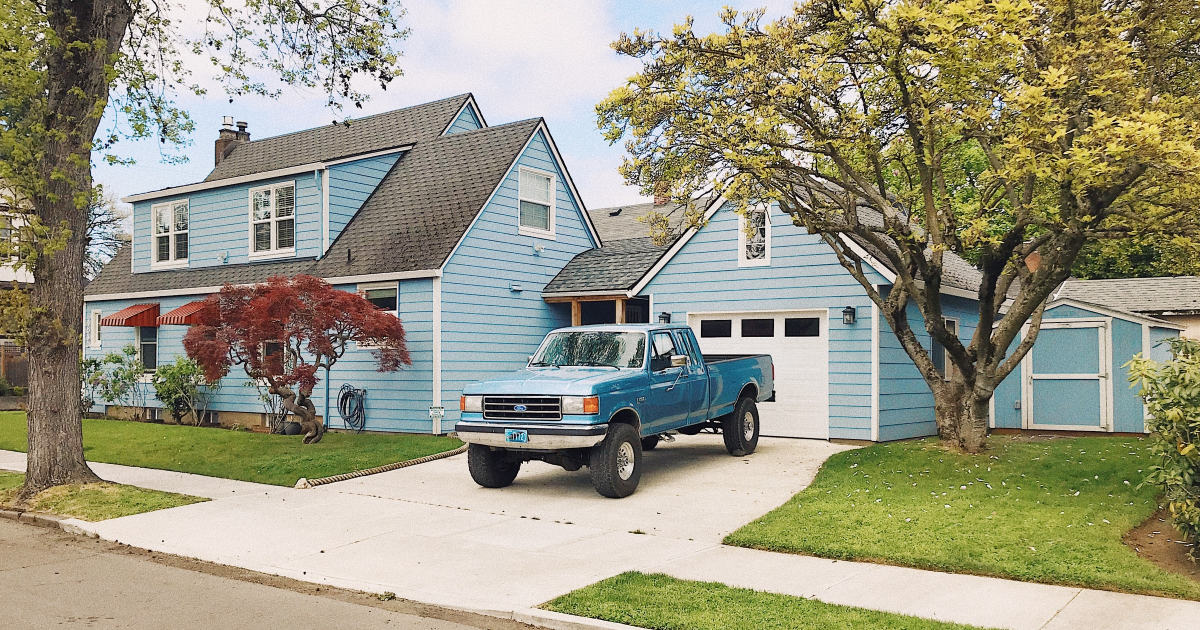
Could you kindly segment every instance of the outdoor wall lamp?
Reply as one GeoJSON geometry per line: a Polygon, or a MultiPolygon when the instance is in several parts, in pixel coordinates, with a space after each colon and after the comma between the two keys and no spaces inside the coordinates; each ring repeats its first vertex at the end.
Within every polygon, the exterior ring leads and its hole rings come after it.
{"type": "Polygon", "coordinates": [[[854,325],[856,321],[856,308],[853,306],[846,306],[842,311],[842,320],[844,325],[854,325]]]}
{"type": "Polygon", "coordinates": [[[658,317],[658,323],[671,323],[671,314],[668,312],[661,312],[658,317]]]}

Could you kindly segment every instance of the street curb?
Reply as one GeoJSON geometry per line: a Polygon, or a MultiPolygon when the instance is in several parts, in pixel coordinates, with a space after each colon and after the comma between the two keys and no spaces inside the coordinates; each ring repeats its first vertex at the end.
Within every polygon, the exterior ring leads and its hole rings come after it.
{"type": "Polygon", "coordinates": [[[56,515],[33,512],[16,509],[0,509],[0,518],[3,518],[41,527],[54,528],[61,528],[60,523],[67,519],[56,515]]]}
{"type": "Polygon", "coordinates": [[[451,605],[429,604],[466,613],[516,622],[530,626],[550,630],[647,630],[643,627],[640,627],[534,608],[518,608],[510,611],[493,609],[465,607],[451,605]]]}

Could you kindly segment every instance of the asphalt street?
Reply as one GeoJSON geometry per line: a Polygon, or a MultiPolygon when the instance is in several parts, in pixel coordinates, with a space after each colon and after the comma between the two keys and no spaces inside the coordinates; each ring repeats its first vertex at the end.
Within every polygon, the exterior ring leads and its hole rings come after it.
{"type": "MultiPolygon", "coordinates": [[[[528,626],[399,601],[379,601],[378,595],[338,590],[131,548],[0,519],[0,627],[8,629],[44,629],[53,627],[203,630],[233,629],[246,630],[326,630],[333,628],[408,630],[470,630],[482,628],[511,630],[528,626]]],[[[229,535],[249,536],[252,530],[246,529],[229,535]]]]}

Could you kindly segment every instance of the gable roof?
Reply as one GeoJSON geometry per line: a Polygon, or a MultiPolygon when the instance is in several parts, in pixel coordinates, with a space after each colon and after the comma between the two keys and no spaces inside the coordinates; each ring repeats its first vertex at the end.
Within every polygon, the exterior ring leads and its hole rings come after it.
{"type": "Polygon", "coordinates": [[[1173,314],[1189,314],[1200,313],[1200,276],[1175,276],[1169,277],[1089,280],[1069,279],[1054,293],[1054,299],[1073,299],[1136,313],[1173,314]]]}
{"type": "Polygon", "coordinates": [[[438,136],[453,121],[454,117],[472,97],[469,93],[445,99],[352,120],[349,125],[333,124],[237,144],[233,149],[209,174],[204,181],[208,182],[307,164],[323,162],[412,144],[438,136]]]}
{"type": "Polygon", "coordinates": [[[546,130],[540,118],[442,136],[437,135],[417,143],[415,147],[403,154],[339,235],[323,258],[292,259],[137,273],[131,273],[131,247],[126,245],[86,288],[85,296],[150,293],[162,295],[185,294],[191,289],[215,290],[225,283],[242,284],[261,282],[273,275],[293,275],[301,273],[348,282],[366,281],[363,276],[385,275],[378,280],[403,277],[433,277],[441,267],[537,131],[546,130]]]}

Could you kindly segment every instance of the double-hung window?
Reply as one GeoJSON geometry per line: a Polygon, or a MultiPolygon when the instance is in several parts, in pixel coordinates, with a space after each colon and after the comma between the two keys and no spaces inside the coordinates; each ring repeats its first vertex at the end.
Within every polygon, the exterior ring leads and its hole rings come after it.
{"type": "Polygon", "coordinates": [[[295,251],[295,187],[293,182],[252,189],[250,193],[250,258],[265,258],[292,255],[295,251]]]}
{"type": "Polygon", "coordinates": [[[738,262],[740,266],[765,266],[770,264],[770,223],[768,213],[765,208],[751,208],[743,215],[739,216],[738,262]]]}
{"type": "Polygon", "coordinates": [[[519,172],[519,232],[526,235],[544,238],[554,238],[554,206],[555,178],[552,174],[530,169],[522,168],[519,172]]]}
{"type": "Polygon", "coordinates": [[[152,210],[152,226],[153,238],[152,267],[171,267],[186,266],[188,262],[189,248],[189,205],[187,199],[168,203],[153,205],[152,210]]]}
{"type": "MultiPolygon", "coordinates": [[[[936,340],[931,340],[931,351],[930,355],[935,367],[942,373],[944,380],[951,380],[955,367],[950,357],[949,352],[941,343],[936,340]]],[[[955,318],[944,318],[945,327],[947,332],[953,336],[958,336],[958,320],[955,318]]]]}
{"type": "Polygon", "coordinates": [[[158,336],[158,328],[151,326],[144,326],[137,329],[139,345],[138,344],[139,357],[147,374],[155,372],[157,368],[158,336]]]}

